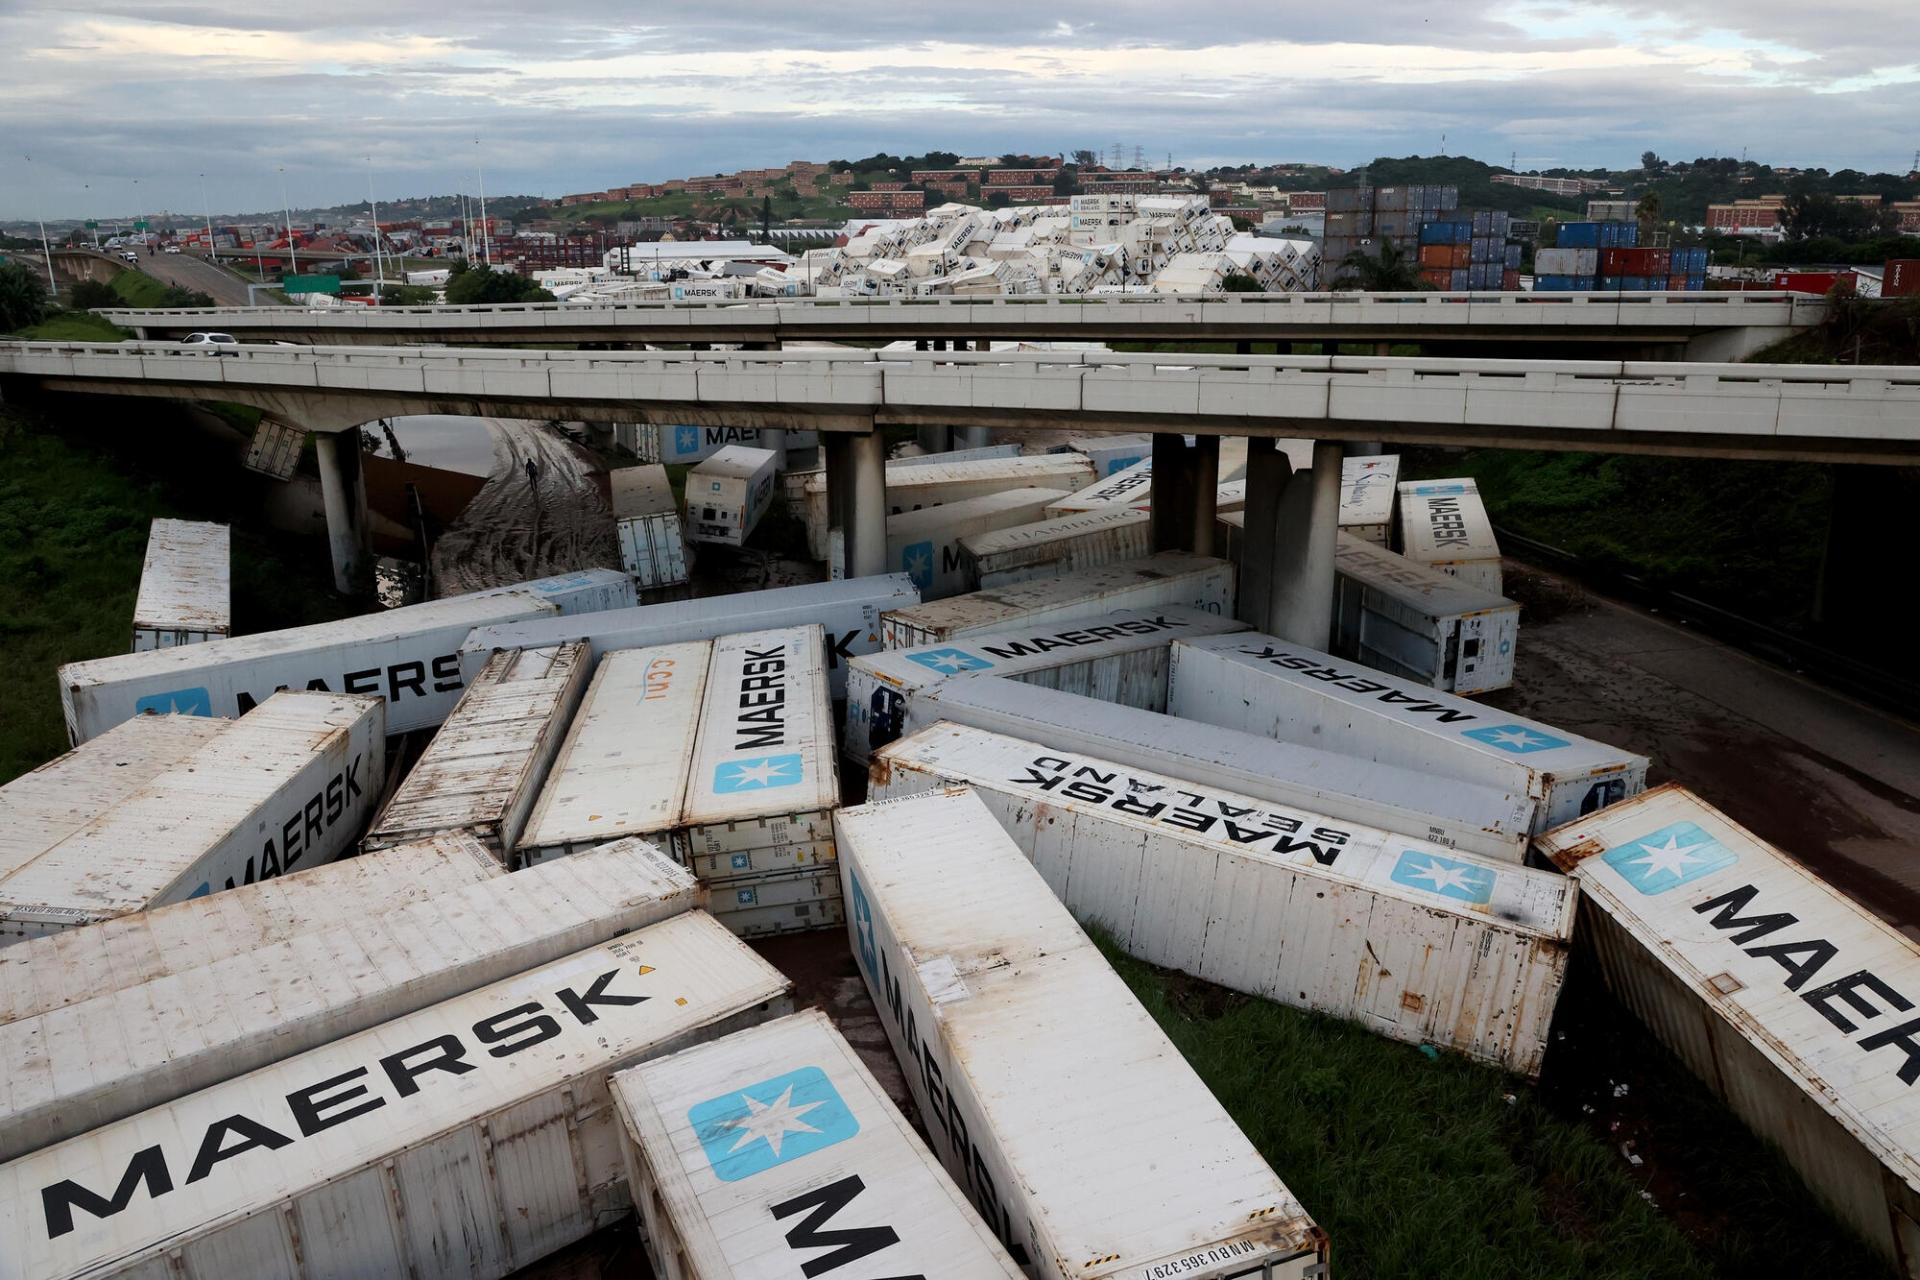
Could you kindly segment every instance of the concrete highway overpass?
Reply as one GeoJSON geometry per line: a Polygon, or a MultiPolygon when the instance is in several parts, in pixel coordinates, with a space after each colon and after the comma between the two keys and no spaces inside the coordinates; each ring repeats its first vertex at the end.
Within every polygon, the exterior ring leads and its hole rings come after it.
{"type": "Polygon", "coordinates": [[[220,329],[248,341],[296,341],[336,345],[727,344],[766,348],[803,340],[877,345],[902,339],[967,345],[993,340],[1445,343],[1452,349],[1533,344],[1603,348],[1624,356],[1657,355],[1711,361],[1739,360],[1826,318],[1826,300],[1807,294],[1694,292],[1662,294],[1462,293],[1053,296],[979,298],[787,299],[601,304],[558,302],[455,307],[388,307],[306,311],[272,307],[207,310],[106,310],[102,315],[148,339],[165,339],[198,329],[220,329]]]}

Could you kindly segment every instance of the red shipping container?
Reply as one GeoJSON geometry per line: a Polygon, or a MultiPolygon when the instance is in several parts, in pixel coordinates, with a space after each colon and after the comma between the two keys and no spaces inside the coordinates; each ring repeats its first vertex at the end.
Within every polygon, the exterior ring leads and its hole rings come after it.
{"type": "MultiPolygon", "coordinates": [[[[1449,268],[1426,268],[1421,270],[1420,275],[1423,282],[1438,290],[1445,291],[1450,289],[1452,272],[1449,268]]],[[[1445,248],[1448,246],[1428,246],[1428,248],[1445,248]]]]}
{"type": "Polygon", "coordinates": [[[1890,260],[1885,263],[1881,292],[1882,297],[1912,296],[1920,293],[1920,260],[1890,260]]]}
{"type": "Polygon", "coordinates": [[[1776,272],[1772,282],[1772,288],[1805,293],[1824,295],[1843,280],[1851,287],[1854,277],[1851,271],[1836,272],[1776,272]]]}
{"type": "Polygon", "coordinates": [[[1683,274],[1669,276],[1666,285],[1668,291],[1687,291],[1687,276],[1683,274]]]}
{"type": "Polygon", "coordinates": [[[1455,269],[1466,269],[1472,265],[1471,250],[1471,244],[1463,243],[1448,246],[1451,250],[1451,266],[1455,269]]]}
{"type": "Polygon", "coordinates": [[[1501,287],[1503,291],[1520,291],[1520,272],[1516,269],[1508,269],[1503,271],[1501,287]]]}
{"type": "Polygon", "coordinates": [[[1424,268],[1451,268],[1453,245],[1425,245],[1419,249],[1419,264],[1424,268]]]}
{"type": "Polygon", "coordinates": [[[1609,248],[1601,250],[1601,274],[1624,276],[1664,276],[1669,274],[1671,267],[1671,251],[1666,249],[1644,248],[1609,248]]]}

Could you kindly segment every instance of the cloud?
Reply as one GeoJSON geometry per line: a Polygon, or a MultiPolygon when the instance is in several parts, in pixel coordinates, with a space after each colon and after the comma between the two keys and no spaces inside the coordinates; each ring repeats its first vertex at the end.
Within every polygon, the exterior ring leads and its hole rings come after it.
{"type": "Polygon", "coordinates": [[[547,194],[752,165],[926,149],[1054,151],[1119,144],[1188,165],[1297,158],[1353,166],[1377,155],[1452,151],[1498,160],[1517,150],[1531,164],[1631,164],[1648,147],[1674,157],[1740,151],[1777,163],[1905,170],[1920,93],[1920,30],[1892,0],[1851,0],[1815,7],[1779,0],[1613,0],[1605,7],[1527,0],[1437,8],[1428,0],[1318,7],[1068,0],[1044,8],[991,0],[954,8],[846,0],[831,12],[717,0],[684,9],[641,4],[609,13],[600,0],[480,0],[432,14],[366,0],[236,11],[183,0],[56,7],[48,0],[15,0],[0,9],[0,46],[10,50],[0,107],[14,145],[0,161],[0,218],[202,210],[201,177],[216,214],[278,207],[282,174],[295,205],[335,204],[365,193],[370,163],[380,197],[475,188],[483,164],[489,191],[547,194]]]}

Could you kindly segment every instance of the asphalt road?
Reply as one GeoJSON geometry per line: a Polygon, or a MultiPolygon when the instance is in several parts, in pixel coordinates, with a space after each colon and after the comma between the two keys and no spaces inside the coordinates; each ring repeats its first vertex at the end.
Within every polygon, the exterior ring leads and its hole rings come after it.
{"type": "Polygon", "coordinates": [[[249,304],[247,284],[238,277],[192,253],[169,254],[158,252],[150,255],[141,249],[137,268],[165,283],[205,292],[221,305],[242,306],[249,304]]]}

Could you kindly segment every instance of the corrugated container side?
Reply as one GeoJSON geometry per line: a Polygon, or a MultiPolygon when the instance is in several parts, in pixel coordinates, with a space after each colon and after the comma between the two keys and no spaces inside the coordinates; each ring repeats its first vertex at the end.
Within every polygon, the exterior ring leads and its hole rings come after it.
{"type": "Polygon", "coordinates": [[[133,618],[131,648],[135,651],[203,642],[231,634],[229,527],[219,524],[155,518],[152,522],[133,618]]]}
{"type": "Polygon", "coordinates": [[[693,876],[650,845],[627,839],[533,870],[467,886],[324,932],[314,932],[0,1027],[0,1160],[9,1160],[244,1073],[625,934],[701,905],[693,876]],[[219,1017],[182,1021],[179,1010],[219,1010],[219,1017]]]}
{"type": "Polygon", "coordinates": [[[1123,1276],[1263,1277],[1304,1280],[1326,1260],[1325,1235],[1222,1109],[975,796],[960,790],[842,810],[836,817],[852,947],[923,1115],[950,1119],[932,1127],[933,1147],[1015,1259],[1043,1280],[1101,1280],[1123,1276]],[[1034,1071],[1035,1030],[1071,1048],[1034,1071]],[[938,1079],[945,1098],[927,1092],[938,1079]]]}
{"type": "Polygon", "coordinates": [[[618,1130],[605,1081],[612,1072],[789,1011],[788,982],[701,911],[688,913],[242,1076],[0,1166],[0,1280],[56,1280],[102,1273],[203,1276],[255,1275],[408,1276],[421,1280],[496,1280],[582,1238],[625,1210],[628,1201],[618,1130]],[[128,1191],[123,1208],[98,1212],[117,1185],[128,1191]]]}
{"type": "Polygon", "coordinates": [[[1151,515],[1130,508],[1097,510],[1042,521],[1012,529],[964,538],[961,545],[968,590],[988,590],[1040,577],[1055,577],[1081,570],[1141,558],[1151,554],[1151,515]]]}
{"type": "Polygon", "coordinates": [[[1045,488],[1069,494],[1093,481],[1092,465],[1083,457],[1071,454],[1046,454],[919,466],[909,468],[889,467],[886,479],[888,510],[890,515],[1020,487],[1045,488]]]}
{"type": "Polygon", "coordinates": [[[1057,499],[1044,512],[1049,519],[1116,506],[1145,507],[1151,504],[1152,461],[1150,457],[1057,499]]]}

